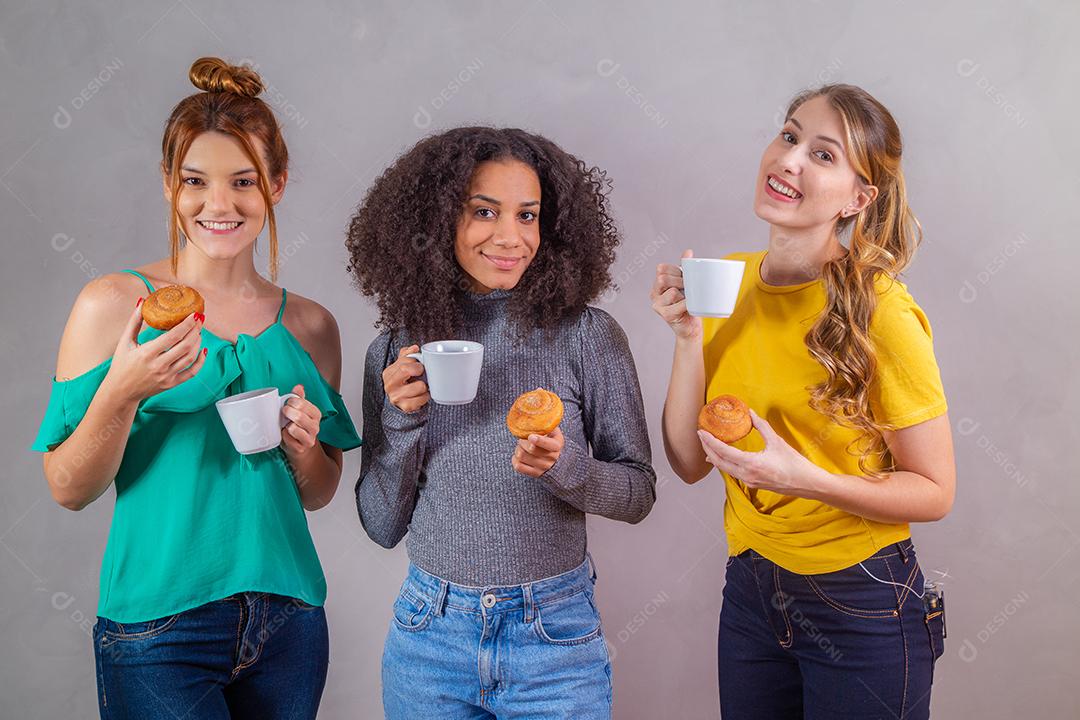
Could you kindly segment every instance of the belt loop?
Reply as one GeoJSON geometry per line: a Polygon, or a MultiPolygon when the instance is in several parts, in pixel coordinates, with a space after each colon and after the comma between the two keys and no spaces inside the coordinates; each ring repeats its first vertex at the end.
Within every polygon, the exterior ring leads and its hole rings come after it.
{"type": "Polygon", "coordinates": [[[448,581],[444,580],[439,580],[439,588],[434,601],[434,610],[437,617],[443,615],[444,607],[446,603],[448,592],[448,581]]]}
{"type": "Polygon", "coordinates": [[[907,564],[908,560],[908,550],[904,547],[904,543],[902,542],[896,544],[903,563],[907,564]]]}
{"type": "Polygon", "coordinates": [[[596,567],[590,552],[586,552],[586,559],[590,568],[591,580],[595,583],[597,578],[596,567]]]}
{"type": "Polygon", "coordinates": [[[532,583],[521,585],[523,596],[524,623],[528,624],[532,622],[534,618],[534,612],[535,608],[533,594],[533,586],[532,583]]]}

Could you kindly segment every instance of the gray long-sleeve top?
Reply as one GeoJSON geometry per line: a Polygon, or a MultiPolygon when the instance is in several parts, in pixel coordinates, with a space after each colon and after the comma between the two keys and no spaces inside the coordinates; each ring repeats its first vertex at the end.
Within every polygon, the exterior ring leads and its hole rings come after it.
{"type": "Polygon", "coordinates": [[[446,406],[429,403],[412,415],[402,412],[387,400],[381,372],[396,359],[399,349],[414,342],[401,331],[383,332],[371,343],[365,360],[362,465],[356,488],[358,511],[367,534],[383,547],[394,547],[408,531],[407,549],[411,561],[425,571],[455,583],[473,586],[516,585],[569,571],[584,561],[586,549],[586,512],[636,524],[648,514],[655,500],[655,476],[639,384],[625,332],[607,312],[591,307],[560,325],[552,337],[537,329],[523,340],[517,337],[506,311],[511,291],[495,290],[486,295],[468,295],[462,338],[485,346],[478,396],[468,405],[446,406]],[[564,404],[564,449],[554,466],[538,479],[518,474],[510,464],[517,441],[506,428],[506,414],[519,394],[539,387],[555,392],[564,404]]]}

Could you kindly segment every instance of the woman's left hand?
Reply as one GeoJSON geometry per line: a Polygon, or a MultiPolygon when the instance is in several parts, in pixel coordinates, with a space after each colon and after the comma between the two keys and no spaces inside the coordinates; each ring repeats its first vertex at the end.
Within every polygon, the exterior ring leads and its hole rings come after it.
{"type": "Polygon", "coordinates": [[[817,480],[825,471],[810,461],[793,448],[763,419],[751,410],[752,423],[765,440],[765,449],[759,452],[747,452],[722,442],[706,431],[698,429],[698,435],[709,462],[722,471],[739,480],[752,489],[762,489],[797,497],[811,497],[819,484],[817,480]]]}
{"type": "Polygon", "coordinates": [[[288,399],[283,408],[283,414],[290,421],[282,429],[282,443],[287,454],[292,457],[297,457],[303,455],[318,444],[318,436],[321,420],[321,411],[313,404],[307,400],[303,386],[298,384],[291,391],[300,397],[288,399]]]}
{"type": "Polygon", "coordinates": [[[558,459],[564,446],[564,437],[560,430],[557,426],[552,433],[543,436],[534,434],[525,439],[519,439],[512,458],[512,466],[518,472],[531,477],[538,478],[553,466],[558,459]]]}

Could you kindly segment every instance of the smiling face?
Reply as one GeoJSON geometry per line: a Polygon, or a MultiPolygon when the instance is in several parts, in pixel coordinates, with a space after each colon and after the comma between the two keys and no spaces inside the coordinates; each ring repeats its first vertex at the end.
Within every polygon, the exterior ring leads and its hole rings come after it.
{"type": "Polygon", "coordinates": [[[485,294],[494,289],[511,289],[516,286],[538,250],[540,242],[539,218],[541,194],[540,181],[535,171],[527,164],[513,159],[483,162],[477,165],[470,182],[462,215],[457,225],[454,248],[457,261],[469,278],[472,291],[485,294]]]}
{"type": "Polygon", "coordinates": [[[755,193],[754,210],[759,217],[773,225],[795,229],[806,229],[834,223],[839,219],[853,215],[864,208],[877,194],[877,190],[860,179],[849,161],[844,143],[845,134],[841,115],[824,96],[817,96],[803,103],[786,122],[777,137],[765,150],[761,160],[755,193]]]}
{"type": "MultiPolygon", "coordinates": [[[[261,231],[267,215],[267,206],[258,186],[259,170],[255,167],[238,140],[227,134],[211,131],[198,135],[192,142],[181,164],[182,185],[176,203],[182,229],[189,242],[209,257],[217,259],[232,258],[253,244],[261,231]]],[[[275,204],[281,199],[286,181],[284,174],[271,184],[271,200],[275,204]]],[[[258,138],[249,135],[251,142],[260,156],[264,156],[264,146],[258,138]]],[[[170,201],[172,196],[169,178],[164,176],[165,198],[170,201]]]]}

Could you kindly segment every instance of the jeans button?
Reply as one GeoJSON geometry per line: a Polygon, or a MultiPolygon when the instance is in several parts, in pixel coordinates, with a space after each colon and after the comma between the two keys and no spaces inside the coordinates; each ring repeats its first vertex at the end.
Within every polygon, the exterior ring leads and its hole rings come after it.
{"type": "Polygon", "coordinates": [[[481,600],[482,605],[486,608],[491,608],[496,604],[497,600],[496,596],[492,593],[489,592],[482,595],[481,600]]]}

